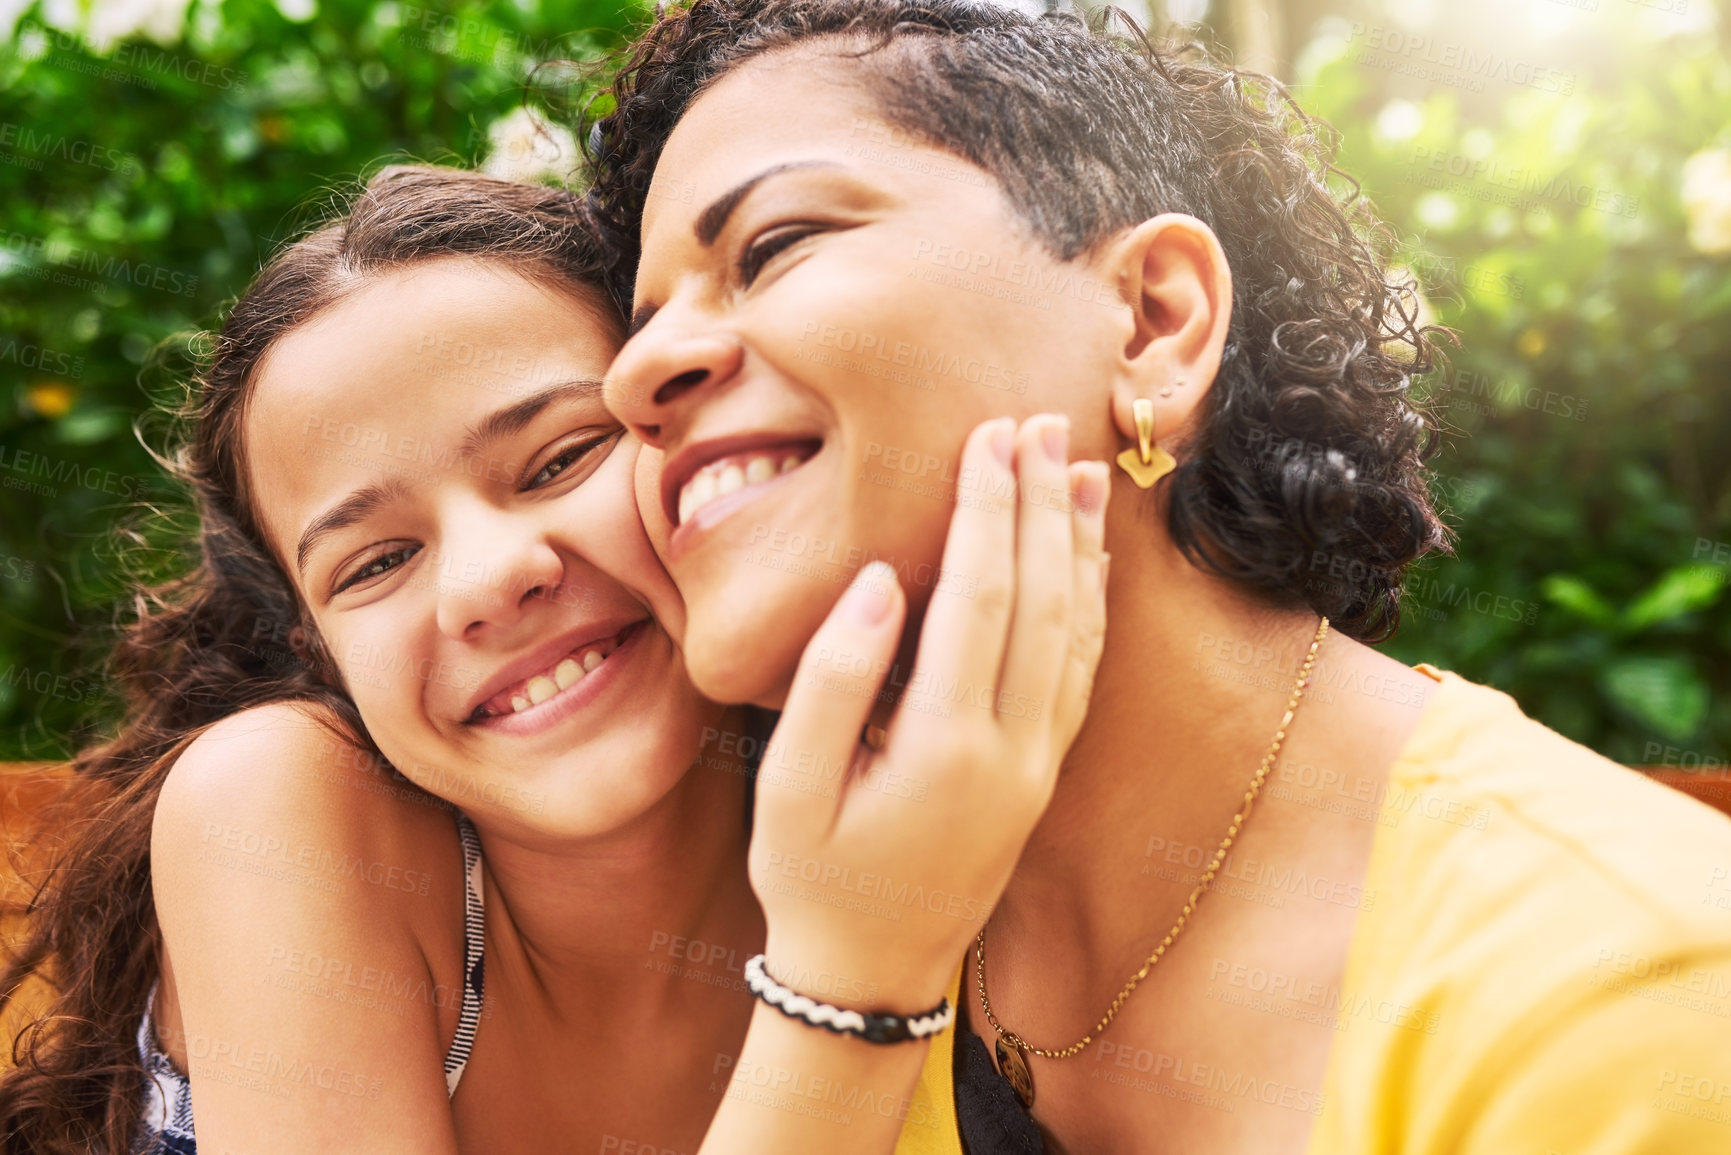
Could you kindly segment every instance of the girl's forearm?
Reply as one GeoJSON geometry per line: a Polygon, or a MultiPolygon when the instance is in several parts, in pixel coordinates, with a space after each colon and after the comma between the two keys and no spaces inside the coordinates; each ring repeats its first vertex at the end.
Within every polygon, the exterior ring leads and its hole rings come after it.
{"type": "Polygon", "coordinates": [[[891,1155],[912,1106],[914,1093],[930,1041],[875,1045],[796,1022],[761,1002],[756,1008],[742,1052],[730,1071],[725,1096],[700,1149],[700,1155],[807,1155],[818,1150],[830,1155],[891,1155]]]}

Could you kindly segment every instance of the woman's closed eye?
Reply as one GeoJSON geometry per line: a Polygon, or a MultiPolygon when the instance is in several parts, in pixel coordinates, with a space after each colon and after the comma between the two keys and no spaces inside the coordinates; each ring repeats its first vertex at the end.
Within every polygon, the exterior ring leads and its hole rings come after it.
{"type": "Polygon", "coordinates": [[[796,244],[822,231],[824,227],[813,223],[805,222],[770,229],[744,247],[735,265],[741,285],[749,289],[763,269],[771,260],[796,244]]]}

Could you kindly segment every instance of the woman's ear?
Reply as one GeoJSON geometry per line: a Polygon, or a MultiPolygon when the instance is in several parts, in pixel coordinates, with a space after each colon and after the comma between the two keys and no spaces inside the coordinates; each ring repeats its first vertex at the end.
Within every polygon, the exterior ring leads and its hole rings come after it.
{"type": "Polygon", "coordinates": [[[1207,225],[1190,215],[1172,213],[1150,218],[1113,241],[1106,259],[1130,311],[1130,327],[1118,356],[1118,369],[1112,387],[1112,419],[1122,435],[1135,439],[1134,400],[1145,397],[1154,403],[1155,441],[1164,441],[1188,431],[1219,369],[1230,322],[1232,295],[1230,268],[1217,237],[1207,225]]]}

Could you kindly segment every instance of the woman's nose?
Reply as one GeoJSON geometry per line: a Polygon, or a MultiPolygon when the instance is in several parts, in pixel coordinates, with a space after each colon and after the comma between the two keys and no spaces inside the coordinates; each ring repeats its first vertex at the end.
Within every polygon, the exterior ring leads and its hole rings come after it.
{"type": "Polygon", "coordinates": [[[628,342],[617,357],[607,376],[606,401],[613,414],[647,445],[663,449],[689,420],[689,413],[703,399],[738,375],[744,353],[737,339],[727,334],[681,331],[665,314],[657,316],[628,342]]]}

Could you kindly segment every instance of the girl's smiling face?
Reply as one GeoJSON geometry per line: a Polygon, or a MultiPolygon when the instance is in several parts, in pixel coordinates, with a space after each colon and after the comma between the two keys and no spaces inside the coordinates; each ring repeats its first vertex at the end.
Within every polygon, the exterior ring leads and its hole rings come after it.
{"type": "Polygon", "coordinates": [[[281,338],[258,369],[244,423],[246,480],[264,535],[303,600],[374,741],[405,776],[471,813],[565,837],[613,830],[664,796],[689,768],[718,709],[693,689],[668,631],[682,628],[682,603],[649,543],[632,491],[639,445],[603,407],[600,380],[618,346],[618,325],[595,295],[455,255],[410,266],[372,280],[281,338]]]}

